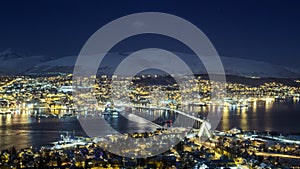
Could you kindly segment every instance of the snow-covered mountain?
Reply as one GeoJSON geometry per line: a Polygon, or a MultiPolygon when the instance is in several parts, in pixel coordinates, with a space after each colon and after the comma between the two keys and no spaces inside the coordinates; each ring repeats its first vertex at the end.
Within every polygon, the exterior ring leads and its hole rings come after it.
{"type": "MultiPolygon", "coordinates": [[[[0,75],[38,74],[49,73],[49,72],[56,73],[72,73],[77,57],[78,56],[69,56],[57,58],[42,56],[23,56],[19,54],[9,51],[4,52],[0,53],[0,75]]],[[[246,76],[269,77],[300,78],[300,71],[296,69],[291,69],[287,67],[264,62],[245,59],[230,57],[221,57],[221,58],[226,74],[231,75],[246,76]]],[[[130,53],[109,53],[105,58],[101,64],[97,73],[113,74],[115,66],[130,53]]],[[[202,73],[206,73],[205,68],[195,55],[190,54],[178,53],[174,53],[181,57],[190,67],[194,72],[202,74],[202,73]]],[[[146,54],[140,53],[141,57],[136,61],[139,63],[155,62],[151,58],[151,52],[146,54]]],[[[170,65],[172,62],[170,59],[170,65]]]]}
{"type": "Polygon", "coordinates": [[[283,66],[269,63],[265,62],[258,61],[245,59],[229,57],[221,57],[222,63],[223,63],[226,74],[242,76],[247,76],[266,77],[270,77],[291,78],[299,78],[300,74],[299,70],[293,69],[283,66]]]}
{"type": "Polygon", "coordinates": [[[0,53],[0,75],[17,75],[24,74],[35,66],[41,63],[49,60],[53,58],[49,57],[43,56],[28,56],[24,54],[12,51],[11,49],[8,49],[0,53]]]}

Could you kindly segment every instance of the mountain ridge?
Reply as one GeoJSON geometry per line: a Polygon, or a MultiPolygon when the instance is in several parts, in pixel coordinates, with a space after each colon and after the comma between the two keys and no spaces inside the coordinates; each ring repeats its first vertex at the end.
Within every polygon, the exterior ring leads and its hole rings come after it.
{"type": "MultiPolygon", "coordinates": [[[[46,74],[50,72],[55,73],[72,73],[75,65],[77,56],[67,56],[58,58],[45,56],[20,56],[20,54],[15,53],[11,51],[0,52],[0,75],[20,75],[41,74],[46,74]]],[[[298,69],[294,69],[284,66],[273,64],[266,62],[252,60],[232,57],[220,56],[226,75],[233,75],[249,77],[255,76],[256,77],[267,77],[290,78],[300,78],[300,72],[298,69]]],[[[116,52],[112,53],[108,53],[103,62],[100,66],[98,73],[103,74],[114,74],[114,69],[120,61],[126,57],[130,52],[126,53],[119,53],[116,52]]],[[[190,67],[197,74],[205,74],[206,72],[203,64],[199,61],[197,61],[195,55],[191,54],[182,53],[176,52],[172,52],[177,55],[181,57],[190,67]]],[[[141,52],[141,58],[139,62],[143,61],[145,63],[149,62],[153,62],[149,53],[145,53],[145,57],[141,52]]]]}

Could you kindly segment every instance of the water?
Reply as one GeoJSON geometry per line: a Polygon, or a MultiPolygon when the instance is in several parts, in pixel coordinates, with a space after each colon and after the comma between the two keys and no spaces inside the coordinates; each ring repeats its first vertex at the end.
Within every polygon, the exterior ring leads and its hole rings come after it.
{"type": "MultiPolygon", "coordinates": [[[[275,131],[287,133],[293,132],[294,133],[300,133],[300,104],[297,102],[267,102],[259,101],[252,104],[252,106],[248,108],[236,108],[232,107],[228,108],[220,108],[223,112],[223,116],[218,128],[220,130],[227,130],[236,127],[246,130],[267,131],[275,131]]],[[[20,113],[22,114],[8,115],[0,115],[0,149],[5,149],[14,145],[19,148],[23,148],[31,146],[41,146],[60,139],[60,134],[71,133],[74,131],[76,135],[86,136],[86,135],[79,122],[76,118],[54,119],[39,119],[32,118],[26,113],[20,113]]],[[[122,117],[123,118],[116,118],[106,119],[106,122],[121,133],[131,132],[144,130],[148,131],[153,130],[153,126],[149,126],[149,124],[143,123],[133,123],[122,117]]],[[[215,107],[206,106],[208,107],[199,107],[194,110],[200,113],[200,114],[205,115],[215,107]]]]}
{"type": "MultiPolygon", "coordinates": [[[[75,117],[61,118],[63,119],[53,118],[37,119],[29,116],[28,113],[19,113],[21,114],[8,115],[4,115],[0,116],[0,150],[8,148],[15,146],[18,148],[26,148],[32,146],[39,147],[50,143],[59,140],[61,135],[70,134],[78,136],[87,136],[78,119],[75,117]]],[[[94,129],[97,131],[97,136],[102,135],[121,133],[129,133],[151,131],[153,131],[157,128],[151,124],[147,123],[137,123],[129,121],[122,116],[114,118],[104,118],[100,117],[96,118],[98,126],[94,129]],[[108,130],[106,125],[108,124],[117,131],[108,130]]]]}
{"type": "Polygon", "coordinates": [[[31,146],[31,145],[38,146],[44,145],[54,141],[57,141],[60,137],[60,135],[68,132],[72,133],[74,129],[78,135],[85,135],[78,121],[74,119],[63,119],[65,120],[57,119],[43,119],[39,120],[31,117],[26,113],[21,114],[11,115],[4,115],[0,116],[1,120],[0,121],[0,149],[10,148],[13,144],[19,148],[23,148],[31,146]]]}
{"type": "Polygon", "coordinates": [[[240,128],[244,130],[269,131],[275,131],[285,133],[300,133],[300,102],[269,102],[259,101],[253,103],[251,107],[247,108],[227,108],[223,109],[223,116],[218,128],[218,129],[223,130],[227,130],[236,127],[240,128]]]}

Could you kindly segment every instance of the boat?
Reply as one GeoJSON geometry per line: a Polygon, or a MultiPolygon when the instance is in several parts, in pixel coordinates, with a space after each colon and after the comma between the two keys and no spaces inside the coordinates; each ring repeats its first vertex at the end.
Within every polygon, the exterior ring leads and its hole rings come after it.
{"type": "Polygon", "coordinates": [[[111,108],[105,108],[105,109],[102,114],[102,115],[112,117],[119,117],[119,111],[117,109],[111,108]]]}
{"type": "Polygon", "coordinates": [[[103,116],[110,117],[119,117],[119,113],[120,111],[116,108],[114,106],[113,107],[109,101],[106,105],[106,106],[103,112],[102,113],[103,116]]]}
{"type": "Polygon", "coordinates": [[[52,150],[56,150],[72,148],[79,146],[84,146],[88,144],[87,140],[85,139],[87,138],[81,137],[71,137],[71,136],[67,134],[66,136],[62,135],[61,136],[61,140],[54,142],[51,143],[50,149],[52,150]]]}

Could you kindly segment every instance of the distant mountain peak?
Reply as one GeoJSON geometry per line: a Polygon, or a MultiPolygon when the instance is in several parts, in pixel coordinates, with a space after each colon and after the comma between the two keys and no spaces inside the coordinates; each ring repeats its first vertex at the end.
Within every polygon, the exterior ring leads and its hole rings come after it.
{"type": "MultiPolygon", "coordinates": [[[[16,52],[11,49],[7,49],[0,53],[0,75],[16,75],[37,74],[41,75],[51,73],[72,73],[76,62],[77,56],[54,57],[44,56],[28,56],[20,54],[16,52]]],[[[300,78],[300,71],[297,69],[292,69],[284,66],[276,65],[271,63],[239,58],[222,56],[221,58],[225,71],[225,75],[233,75],[249,77],[255,76],[256,77],[267,77],[290,78],[300,78]]],[[[108,53],[107,55],[99,67],[98,73],[107,74],[114,74],[114,69],[119,63],[124,58],[132,52],[114,52],[112,53],[108,53]]],[[[195,55],[183,53],[175,52],[173,53],[182,57],[186,63],[191,68],[189,69],[195,70],[194,73],[203,74],[207,74],[204,66],[195,55]]],[[[156,61],[151,60],[151,55],[148,55],[141,53],[141,57],[143,63],[152,62],[156,61]]],[[[183,75],[186,72],[182,72],[183,75]]],[[[173,65],[176,67],[177,65],[173,65]]]]}
{"type": "Polygon", "coordinates": [[[3,61],[4,60],[19,58],[25,58],[26,56],[27,55],[20,53],[22,52],[18,52],[10,48],[5,49],[4,51],[0,52],[0,57],[3,61]]]}

